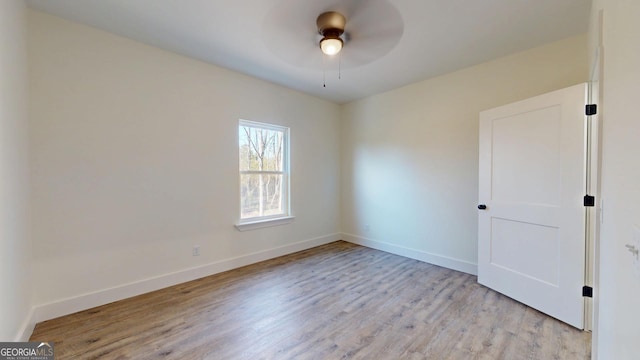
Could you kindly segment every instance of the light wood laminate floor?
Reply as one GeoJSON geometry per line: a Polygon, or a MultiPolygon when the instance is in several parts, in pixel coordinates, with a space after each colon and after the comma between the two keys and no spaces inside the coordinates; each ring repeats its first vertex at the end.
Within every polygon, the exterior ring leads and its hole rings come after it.
{"type": "Polygon", "coordinates": [[[37,324],[31,341],[54,341],[57,359],[395,359],[506,359],[510,360],[590,359],[590,334],[575,329],[478,284],[474,276],[340,241],[326,245],[160,290],[37,324]]]}

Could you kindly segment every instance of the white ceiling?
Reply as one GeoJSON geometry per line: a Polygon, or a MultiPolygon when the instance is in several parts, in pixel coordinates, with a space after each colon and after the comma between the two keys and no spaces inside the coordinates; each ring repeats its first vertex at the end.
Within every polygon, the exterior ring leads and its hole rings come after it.
{"type": "Polygon", "coordinates": [[[30,7],[240,72],[339,103],[344,103],[466,67],[557,40],[586,32],[591,0],[27,0],[30,7]],[[321,12],[337,9],[347,17],[346,31],[352,34],[352,40],[346,43],[340,62],[341,76],[338,80],[338,60],[325,59],[326,87],[323,87],[323,57],[318,47],[315,20],[321,12]]]}

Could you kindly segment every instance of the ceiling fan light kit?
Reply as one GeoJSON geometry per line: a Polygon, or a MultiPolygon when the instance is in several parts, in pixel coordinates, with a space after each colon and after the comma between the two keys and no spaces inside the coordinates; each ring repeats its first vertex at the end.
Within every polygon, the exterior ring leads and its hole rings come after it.
{"type": "Polygon", "coordinates": [[[337,12],[329,11],[331,12],[326,12],[319,15],[316,22],[319,34],[323,36],[319,43],[322,52],[327,55],[337,55],[341,50],[344,43],[341,36],[344,32],[346,21],[345,17],[341,14],[337,12]]]}
{"type": "Polygon", "coordinates": [[[343,43],[342,39],[338,38],[332,38],[324,37],[320,42],[320,47],[323,53],[327,55],[335,55],[340,52],[341,48],[342,50],[343,43]]]}

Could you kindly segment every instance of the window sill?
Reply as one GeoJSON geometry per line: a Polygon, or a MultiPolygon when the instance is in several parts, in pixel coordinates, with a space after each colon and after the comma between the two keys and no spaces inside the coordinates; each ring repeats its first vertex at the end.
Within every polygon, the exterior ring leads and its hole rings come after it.
{"type": "Polygon", "coordinates": [[[236,224],[235,223],[235,227],[240,231],[246,231],[258,229],[268,227],[283,225],[288,224],[294,221],[295,217],[293,216],[286,216],[284,217],[280,217],[271,219],[252,221],[244,222],[236,224]]]}

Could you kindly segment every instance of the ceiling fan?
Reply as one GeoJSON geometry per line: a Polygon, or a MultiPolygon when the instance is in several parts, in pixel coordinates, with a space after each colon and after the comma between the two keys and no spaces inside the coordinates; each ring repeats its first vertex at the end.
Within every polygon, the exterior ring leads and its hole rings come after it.
{"type": "Polygon", "coordinates": [[[343,69],[362,66],[381,58],[392,50],[399,42],[404,30],[404,24],[399,11],[387,0],[317,0],[310,2],[295,0],[282,0],[268,13],[263,24],[263,37],[265,45],[281,60],[298,67],[320,70],[334,61],[340,63],[343,69]]]}

